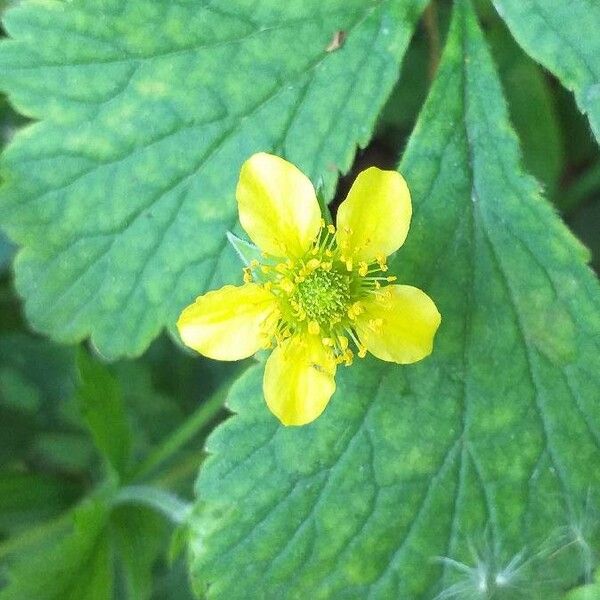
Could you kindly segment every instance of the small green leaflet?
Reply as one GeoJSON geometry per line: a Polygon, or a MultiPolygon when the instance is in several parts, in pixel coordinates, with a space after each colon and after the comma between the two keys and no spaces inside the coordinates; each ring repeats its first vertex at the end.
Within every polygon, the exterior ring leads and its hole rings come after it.
{"type": "Polygon", "coordinates": [[[600,34],[600,3],[594,0],[492,0],[499,13],[506,22],[515,38],[528,54],[557,76],[564,85],[575,93],[575,97],[582,112],[588,115],[595,137],[600,143],[600,34]]]}
{"type": "Polygon", "coordinates": [[[132,600],[145,600],[151,597],[152,588],[152,569],[164,546],[166,534],[165,522],[160,516],[146,508],[138,506],[111,506],[109,490],[93,494],[64,516],[40,527],[21,551],[15,554],[9,553],[7,585],[0,590],[0,600],[112,600],[116,597],[132,600]]]}
{"type": "Polygon", "coordinates": [[[367,144],[379,112],[398,75],[399,64],[426,0],[269,0],[261,3],[237,2],[233,11],[230,1],[112,0],[78,0],[66,3],[25,1],[5,14],[4,25],[12,39],[0,44],[1,87],[21,113],[41,121],[18,133],[5,152],[1,165],[0,224],[21,249],[16,261],[16,283],[32,326],[62,342],[72,343],[88,336],[106,358],[140,354],[165,326],[172,326],[182,308],[202,292],[241,277],[239,266],[224,234],[238,223],[233,191],[242,162],[256,151],[272,151],[294,161],[315,181],[322,177],[330,197],[339,171],[349,170],[357,147],[367,144]],[[341,30],[347,33],[343,47],[327,52],[332,36],[341,30]]]}
{"type": "Polygon", "coordinates": [[[84,350],[80,349],[77,356],[77,365],[80,379],[77,391],[77,398],[80,410],[97,448],[115,474],[121,477],[126,475],[129,464],[131,445],[131,432],[124,408],[121,388],[118,381],[110,372],[106,366],[95,360],[84,350]]]}
{"type": "Polygon", "coordinates": [[[492,597],[502,599],[558,598],[591,570],[588,549],[597,543],[592,524],[599,508],[600,462],[600,287],[582,259],[584,252],[543,199],[534,180],[523,172],[516,138],[510,127],[498,76],[468,0],[457,1],[442,64],[399,169],[408,179],[414,202],[414,221],[407,240],[391,267],[401,282],[419,286],[436,300],[443,318],[433,356],[407,368],[368,358],[338,373],[338,389],[324,415],[304,428],[282,428],[263,405],[261,365],[253,368],[240,379],[230,394],[229,405],[236,414],[216,430],[207,443],[210,454],[197,481],[197,507],[192,521],[191,566],[197,593],[210,599],[310,599],[406,600],[492,597]]]}
{"type": "Polygon", "coordinates": [[[73,512],[71,531],[57,540],[53,539],[49,548],[42,547],[16,563],[9,571],[9,585],[0,591],[0,600],[82,600],[110,600],[113,596],[113,568],[109,537],[106,534],[107,521],[108,517],[106,507],[100,500],[90,498],[73,512]]]}

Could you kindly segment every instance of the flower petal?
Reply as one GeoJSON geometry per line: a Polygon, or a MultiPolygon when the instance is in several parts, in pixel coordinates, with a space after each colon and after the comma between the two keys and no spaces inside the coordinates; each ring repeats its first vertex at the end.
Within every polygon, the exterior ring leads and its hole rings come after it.
{"type": "Polygon", "coordinates": [[[238,204],[240,222],[254,243],[263,251],[277,257],[300,257],[309,249],[319,230],[321,221],[321,214],[314,188],[310,180],[292,164],[279,157],[264,153],[258,153],[250,157],[242,166],[236,193],[238,204]]]}
{"type": "Polygon", "coordinates": [[[187,346],[208,357],[219,360],[238,360],[252,355],[267,344],[274,333],[278,318],[278,305],[274,296],[262,287],[252,282],[238,287],[228,285],[218,290],[209,292],[197,298],[195,302],[184,309],[179,318],[177,325],[182,340],[187,346]]]}
{"type": "Polygon", "coordinates": [[[268,359],[266,364],[263,387],[267,405],[284,425],[304,425],[314,420],[322,413],[335,390],[335,377],[336,364],[331,350],[323,346],[318,336],[308,334],[298,335],[289,338],[277,347],[268,359]]]}
{"type": "Polygon", "coordinates": [[[404,364],[416,362],[427,356],[432,352],[434,336],[441,322],[441,317],[432,299],[420,289],[405,285],[391,285],[383,289],[389,293],[389,297],[376,296],[363,302],[365,312],[358,316],[356,322],[356,329],[360,340],[373,355],[382,360],[404,364]]]}
{"type": "Polygon", "coordinates": [[[362,261],[369,263],[382,256],[386,257],[398,249],[405,241],[409,228],[412,212],[410,193],[403,177],[396,171],[380,170],[374,166],[363,171],[358,175],[351,188],[346,199],[340,205],[337,214],[337,241],[345,256],[357,262],[362,261]]]}

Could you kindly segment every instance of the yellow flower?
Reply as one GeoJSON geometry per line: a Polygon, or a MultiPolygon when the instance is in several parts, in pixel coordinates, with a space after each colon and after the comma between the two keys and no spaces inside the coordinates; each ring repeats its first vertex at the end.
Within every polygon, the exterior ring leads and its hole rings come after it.
{"type": "Polygon", "coordinates": [[[177,323],[182,340],[188,346],[208,357],[221,360],[237,360],[250,356],[261,349],[275,347],[265,366],[263,389],[268,408],[286,425],[301,425],[311,422],[322,413],[335,390],[335,374],[338,364],[350,365],[355,354],[362,358],[369,352],[383,360],[404,364],[416,362],[430,354],[441,317],[433,301],[422,290],[406,285],[389,285],[397,278],[387,275],[386,258],[403,244],[408,232],[412,211],[409,189],[399,172],[370,168],[360,173],[337,213],[337,228],[323,221],[313,185],[295,166],[276,156],[258,152],[242,166],[236,194],[241,225],[263,254],[263,262],[253,261],[244,271],[244,284],[238,287],[229,285],[201,296],[183,311],[177,323]]]}

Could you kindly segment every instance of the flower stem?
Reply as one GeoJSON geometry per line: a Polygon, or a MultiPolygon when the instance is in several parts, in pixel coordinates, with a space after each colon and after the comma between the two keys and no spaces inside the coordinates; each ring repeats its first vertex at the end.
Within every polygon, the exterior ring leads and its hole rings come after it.
{"type": "Polygon", "coordinates": [[[148,485],[134,485],[121,488],[115,496],[112,502],[113,507],[125,504],[141,504],[159,511],[176,524],[184,523],[187,519],[191,511],[191,504],[185,502],[172,493],[157,487],[148,485]]]}
{"type": "Polygon", "coordinates": [[[223,384],[177,429],[155,450],[149,454],[139,467],[135,470],[133,478],[137,480],[143,478],[152,472],[170,458],[190,441],[222,410],[227,394],[232,383],[232,379],[223,384]]]}

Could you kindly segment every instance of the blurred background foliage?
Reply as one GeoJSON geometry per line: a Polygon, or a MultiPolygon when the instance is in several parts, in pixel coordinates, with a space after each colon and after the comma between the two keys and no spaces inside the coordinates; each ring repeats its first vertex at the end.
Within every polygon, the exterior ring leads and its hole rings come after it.
{"type": "MultiPolygon", "coordinates": [[[[193,481],[204,456],[203,445],[207,434],[228,414],[222,403],[229,383],[248,364],[217,363],[190,356],[166,335],[156,341],[142,358],[105,365],[92,349],[58,346],[29,330],[13,287],[11,265],[16,250],[6,238],[0,236],[0,585],[10,568],[21,592],[36,598],[104,598],[112,589],[116,598],[191,599],[182,547],[186,532],[177,523],[192,498],[193,481]]],[[[547,196],[589,250],[593,269],[600,271],[600,154],[585,119],[577,109],[572,95],[521,51],[489,3],[480,1],[478,7],[508,98],[510,114],[521,141],[526,168],[542,183],[547,196]]],[[[438,62],[449,19],[449,3],[439,3],[434,18],[429,11],[417,30],[404,61],[401,76],[386,105],[371,144],[357,155],[353,170],[339,182],[337,197],[343,198],[356,173],[368,165],[396,166],[423,103],[438,62]]],[[[0,98],[0,142],[3,147],[26,121],[11,109],[5,98],[0,98]]],[[[583,588],[568,598],[591,598],[583,588]]],[[[17,597],[0,593],[0,599],[17,597]]],[[[10,2],[0,2],[3,11],[10,2]]]]}

